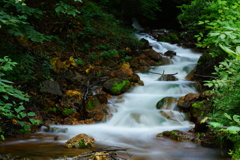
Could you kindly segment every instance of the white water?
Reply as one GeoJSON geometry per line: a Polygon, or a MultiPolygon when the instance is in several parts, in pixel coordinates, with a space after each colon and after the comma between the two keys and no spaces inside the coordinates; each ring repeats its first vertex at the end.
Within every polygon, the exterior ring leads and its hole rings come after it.
{"type": "MultiPolygon", "coordinates": [[[[108,109],[112,112],[113,116],[110,120],[104,123],[89,125],[54,125],[50,127],[66,128],[68,129],[67,133],[60,133],[69,136],[69,138],[81,133],[85,133],[90,136],[94,137],[97,145],[112,146],[116,146],[124,148],[128,148],[128,152],[132,155],[136,155],[146,157],[147,160],[172,159],[162,151],[160,147],[163,143],[156,139],[156,135],[163,131],[176,129],[183,130],[189,130],[193,125],[185,119],[184,114],[179,112],[176,107],[176,104],[172,104],[170,108],[171,110],[164,108],[161,109],[171,117],[170,119],[163,117],[156,108],[156,103],[164,97],[173,97],[178,98],[189,93],[197,93],[196,88],[190,87],[193,82],[185,81],[186,76],[195,66],[200,55],[192,52],[190,49],[186,49],[167,43],[155,41],[153,38],[146,34],[137,34],[138,39],[143,38],[147,39],[154,50],[160,53],[163,53],[168,50],[176,51],[177,55],[172,58],[170,65],[160,66],[150,70],[151,72],[168,74],[179,73],[175,76],[180,80],[176,81],[156,81],[161,75],[150,73],[138,73],[138,74],[145,85],[136,87],[130,92],[124,94],[121,98],[115,97],[109,100],[108,109]],[[116,103],[116,101],[121,101],[121,103],[116,103]]],[[[65,142],[66,140],[61,141],[65,142]]]]}

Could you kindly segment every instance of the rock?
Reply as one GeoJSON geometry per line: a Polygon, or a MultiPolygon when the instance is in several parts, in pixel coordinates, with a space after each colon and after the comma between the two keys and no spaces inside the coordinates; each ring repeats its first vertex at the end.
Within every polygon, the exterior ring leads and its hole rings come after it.
{"type": "Polygon", "coordinates": [[[174,56],[176,56],[176,52],[172,51],[168,51],[163,54],[166,56],[168,56],[172,58],[174,56]]]}
{"type": "Polygon", "coordinates": [[[87,135],[82,133],[83,134],[80,134],[74,137],[66,142],[65,145],[68,148],[91,148],[95,145],[94,144],[95,139],[87,135]]]}
{"type": "Polygon", "coordinates": [[[46,80],[42,82],[42,86],[40,90],[41,93],[48,93],[54,95],[62,96],[62,92],[58,83],[59,82],[48,80],[46,80]]]}
{"type": "Polygon", "coordinates": [[[127,91],[130,87],[130,81],[128,80],[126,80],[118,78],[113,78],[115,79],[111,79],[107,81],[103,84],[103,90],[108,93],[114,95],[118,95],[123,93],[127,91]]]}
{"type": "Polygon", "coordinates": [[[172,130],[174,131],[165,131],[157,135],[157,137],[161,137],[164,136],[169,138],[173,140],[180,141],[195,141],[197,137],[194,133],[181,131],[177,130],[172,130]]]}
{"type": "Polygon", "coordinates": [[[170,75],[166,74],[167,75],[163,75],[157,80],[162,81],[177,81],[178,80],[174,75],[170,75]]]}
{"type": "Polygon", "coordinates": [[[130,78],[133,74],[133,72],[131,68],[130,69],[130,64],[128,63],[124,63],[118,71],[123,73],[129,76],[130,78]]]}
{"type": "Polygon", "coordinates": [[[162,60],[162,55],[161,57],[160,53],[158,53],[152,49],[145,49],[147,50],[143,50],[143,53],[149,57],[153,60],[159,61],[162,60]]]}
{"type": "Polygon", "coordinates": [[[130,77],[129,78],[130,81],[133,82],[138,83],[140,81],[140,77],[135,73],[132,73],[134,74],[130,77]]]}
{"type": "Polygon", "coordinates": [[[180,98],[179,97],[178,104],[178,105],[183,112],[187,112],[191,110],[190,109],[191,104],[199,98],[200,94],[196,93],[190,93],[186,95],[180,98]]]}
{"type": "Polygon", "coordinates": [[[103,107],[101,103],[97,97],[98,96],[91,96],[93,97],[89,97],[86,102],[85,107],[86,105],[86,111],[89,118],[93,118],[96,121],[103,121],[105,117],[106,113],[104,112],[103,107]]]}
{"type": "Polygon", "coordinates": [[[98,94],[96,95],[100,102],[100,103],[104,104],[108,103],[108,101],[107,94],[98,94]]]}
{"type": "Polygon", "coordinates": [[[117,71],[112,71],[110,74],[110,78],[118,78],[126,80],[128,80],[128,75],[124,73],[117,71]]]}
{"type": "Polygon", "coordinates": [[[156,107],[158,109],[169,109],[169,108],[171,105],[172,104],[177,101],[177,99],[172,97],[166,97],[157,102],[156,107]]]}

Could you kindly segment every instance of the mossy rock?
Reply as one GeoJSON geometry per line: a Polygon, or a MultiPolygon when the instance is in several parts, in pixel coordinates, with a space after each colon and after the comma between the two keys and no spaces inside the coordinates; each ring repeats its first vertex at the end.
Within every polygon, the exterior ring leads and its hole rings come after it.
{"type": "Polygon", "coordinates": [[[180,141],[185,141],[183,142],[191,141],[195,141],[197,136],[194,133],[181,131],[177,130],[172,130],[174,131],[165,131],[161,133],[158,134],[157,137],[163,137],[161,136],[167,137],[173,140],[180,141]]]}
{"type": "Polygon", "coordinates": [[[71,139],[68,140],[65,144],[66,147],[69,148],[92,148],[94,145],[95,140],[94,138],[82,133],[83,134],[80,134],[76,136],[71,139]]]}
{"type": "Polygon", "coordinates": [[[123,93],[127,91],[130,87],[130,81],[128,80],[126,80],[118,78],[113,78],[115,79],[111,79],[107,81],[103,84],[103,90],[110,94],[114,95],[118,95],[123,93]]]}

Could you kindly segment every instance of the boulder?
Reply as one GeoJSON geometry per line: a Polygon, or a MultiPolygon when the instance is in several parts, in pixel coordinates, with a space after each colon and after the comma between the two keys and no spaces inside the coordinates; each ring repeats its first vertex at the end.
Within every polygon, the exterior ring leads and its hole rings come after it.
{"type": "Polygon", "coordinates": [[[168,109],[172,103],[176,102],[178,100],[176,98],[170,97],[166,97],[162,99],[157,102],[156,107],[158,109],[168,109]]]}
{"type": "Polygon", "coordinates": [[[103,107],[101,103],[97,97],[98,96],[91,96],[93,97],[89,97],[85,103],[86,109],[85,107],[88,117],[91,118],[96,121],[103,121],[105,117],[106,113],[104,112],[103,107]]]}
{"type": "Polygon", "coordinates": [[[143,53],[149,57],[153,60],[158,61],[162,60],[162,57],[159,52],[158,54],[155,50],[151,49],[145,49],[147,50],[143,50],[143,53]]]}
{"type": "Polygon", "coordinates": [[[200,94],[196,93],[190,93],[186,95],[180,98],[179,97],[178,104],[178,105],[183,112],[187,112],[191,110],[190,109],[191,104],[199,98],[200,94]]]}
{"type": "Polygon", "coordinates": [[[164,55],[167,56],[171,57],[172,58],[174,56],[176,56],[176,52],[172,51],[168,50],[170,51],[165,52],[164,55]]]}
{"type": "Polygon", "coordinates": [[[94,144],[95,139],[94,138],[82,133],[83,134],[80,134],[67,141],[64,145],[68,148],[91,148],[95,145],[94,144]]]}
{"type": "Polygon", "coordinates": [[[130,81],[128,80],[126,80],[118,78],[114,78],[114,79],[107,80],[103,85],[103,90],[108,93],[114,95],[118,95],[123,93],[127,91],[130,87],[130,81]]]}
{"type": "Polygon", "coordinates": [[[48,93],[53,95],[62,96],[62,92],[58,83],[59,82],[48,80],[46,80],[42,82],[42,85],[40,91],[42,93],[48,93]]]}
{"type": "Polygon", "coordinates": [[[177,130],[172,130],[174,131],[165,131],[161,133],[158,134],[157,137],[163,137],[161,136],[167,137],[173,140],[180,141],[185,141],[183,142],[190,141],[195,141],[197,137],[194,133],[190,132],[186,132],[177,130]]]}

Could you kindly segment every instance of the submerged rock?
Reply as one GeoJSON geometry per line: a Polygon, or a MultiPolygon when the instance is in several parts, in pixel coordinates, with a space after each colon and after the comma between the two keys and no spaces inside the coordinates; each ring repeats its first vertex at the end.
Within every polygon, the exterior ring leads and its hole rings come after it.
{"type": "Polygon", "coordinates": [[[94,144],[95,139],[94,138],[89,136],[85,134],[80,134],[67,141],[64,145],[68,148],[91,148],[95,145],[94,144]]]}

